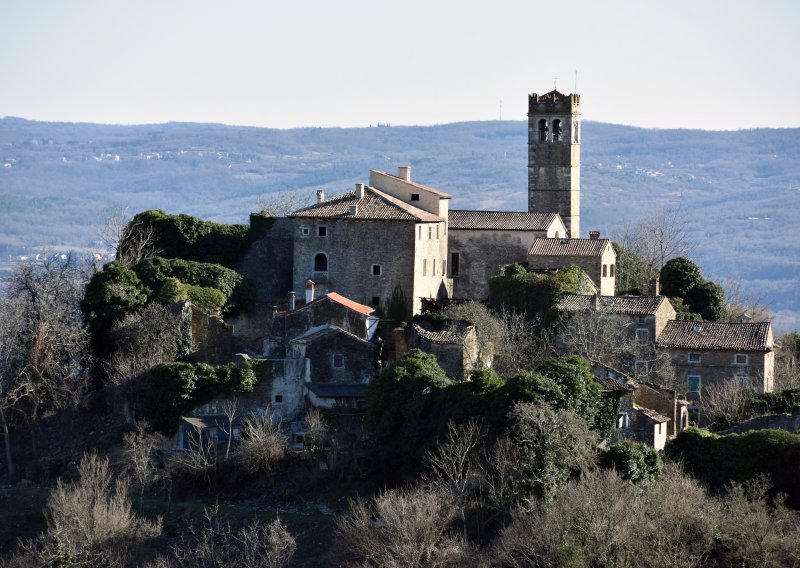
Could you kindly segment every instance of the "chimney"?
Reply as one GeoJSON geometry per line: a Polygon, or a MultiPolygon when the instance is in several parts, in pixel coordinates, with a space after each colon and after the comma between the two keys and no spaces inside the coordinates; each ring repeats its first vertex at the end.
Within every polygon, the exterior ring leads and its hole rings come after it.
{"type": "Polygon", "coordinates": [[[290,311],[296,310],[295,309],[296,299],[296,295],[294,291],[290,291],[289,296],[289,303],[288,307],[290,311]]]}
{"type": "Polygon", "coordinates": [[[411,182],[411,166],[398,166],[398,177],[406,181],[411,182]]]}
{"type": "Polygon", "coordinates": [[[317,203],[321,203],[325,201],[325,194],[324,190],[319,190],[316,192],[317,198],[317,203]]]}
{"type": "Polygon", "coordinates": [[[600,236],[600,231],[590,231],[589,234],[590,239],[593,240],[598,240],[600,236]]]}
{"type": "Polygon", "coordinates": [[[358,206],[356,205],[350,205],[349,207],[349,211],[350,215],[355,216],[357,215],[358,211],[358,206]]]}
{"type": "Polygon", "coordinates": [[[315,283],[309,279],[306,283],[305,300],[307,304],[314,300],[314,291],[315,283]]]}
{"type": "Polygon", "coordinates": [[[660,281],[658,277],[656,275],[651,282],[650,286],[650,290],[651,295],[655,296],[659,296],[660,294],[660,281]]]}
{"type": "Polygon", "coordinates": [[[355,186],[356,198],[360,199],[364,197],[364,184],[362,183],[356,183],[355,186]]]}

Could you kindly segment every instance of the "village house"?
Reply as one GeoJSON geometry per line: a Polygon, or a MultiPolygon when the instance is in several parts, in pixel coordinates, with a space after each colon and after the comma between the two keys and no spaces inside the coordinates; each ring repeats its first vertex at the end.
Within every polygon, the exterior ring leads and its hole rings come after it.
{"type": "Polygon", "coordinates": [[[603,296],[615,296],[616,254],[609,239],[600,239],[600,232],[592,231],[589,239],[568,238],[539,238],[535,239],[528,253],[528,269],[543,270],[565,268],[574,264],[583,270],[603,296]]]}
{"type": "Polygon", "coordinates": [[[464,380],[472,370],[491,365],[491,361],[481,361],[478,340],[475,326],[465,321],[451,321],[445,324],[445,328],[440,330],[431,330],[417,323],[413,323],[409,331],[408,347],[420,349],[435,356],[439,364],[449,377],[458,380],[464,380]]]}
{"type": "Polygon", "coordinates": [[[687,396],[698,397],[707,386],[728,383],[752,387],[762,392],[772,392],[774,376],[774,357],[775,347],[771,322],[741,323],[706,322],[674,320],[667,323],[657,340],[658,345],[668,352],[677,377],[686,388],[687,396]]]}

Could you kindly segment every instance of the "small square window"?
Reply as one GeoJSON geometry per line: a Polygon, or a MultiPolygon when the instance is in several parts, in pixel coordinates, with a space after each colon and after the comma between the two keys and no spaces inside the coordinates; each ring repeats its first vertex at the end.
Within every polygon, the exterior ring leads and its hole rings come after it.
{"type": "Polygon", "coordinates": [[[317,232],[319,237],[326,237],[327,235],[327,227],[323,225],[321,225],[317,227],[317,232]]]}
{"type": "Polygon", "coordinates": [[[380,297],[378,296],[374,296],[373,295],[371,304],[376,307],[380,305],[380,297]]]}
{"type": "Polygon", "coordinates": [[[420,199],[420,195],[415,193],[412,193],[411,196],[411,201],[419,201],[420,199]]]}
{"type": "Polygon", "coordinates": [[[372,267],[372,274],[378,276],[382,275],[382,266],[377,264],[373,264],[372,267]]]}
{"type": "Polygon", "coordinates": [[[739,365],[747,365],[748,363],[748,355],[746,354],[736,354],[735,353],[734,364],[739,365]]]}
{"type": "Polygon", "coordinates": [[[310,233],[310,229],[307,227],[302,227],[301,230],[301,234],[304,236],[308,236],[310,233]]]}
{"type": "Polygon", "coordinates": [[[341,354],[334,354],[333,357],[332,363],[334,368],[343,368],[344,366],[344,356],[341,354]]]}
{"type": "Polygon", "coordinates": [[[700,363],[701,361],[701,354],[699,353],[693,353],[693,352],[688,354],[688,362],[691,363],[700,363]]]}
{"type": "Polygon", "coordinates": [[[279,395],[275,395],[274,400],[274,402],[279,404],[282,403],[283,403],[283,395],[277,394],[279,395]]]}

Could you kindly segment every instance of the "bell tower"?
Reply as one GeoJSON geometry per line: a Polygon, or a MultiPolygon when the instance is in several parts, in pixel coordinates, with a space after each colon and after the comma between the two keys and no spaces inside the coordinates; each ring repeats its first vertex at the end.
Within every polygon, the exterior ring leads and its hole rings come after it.
{"type": "Polygon", "coordinates": [[[565,222],[571,238],[580,238],[580,95],[574,94],[566,95],[554,90],[543,95],[529,94],[528,129],[528,212],[558,212],[565,222]]]}

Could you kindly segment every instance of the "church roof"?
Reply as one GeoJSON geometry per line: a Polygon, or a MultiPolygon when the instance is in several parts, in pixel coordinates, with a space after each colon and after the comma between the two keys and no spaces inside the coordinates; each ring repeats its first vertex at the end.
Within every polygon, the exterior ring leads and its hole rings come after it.
{"type": "Polygon", "coordinates": [[[288,214],[287,217],[298,218],[381,220],[417,222],[439,222],[444,220],[438,216],[413,206],[374,188],[365,185],[363,195],[360,199],[355,191],[345,193],[288,214]]]}
{"type": "Polygon", "coordinates": [[[711,322],[701,322],[686,320],[672,320],[667,323],[658,340],[659,345],[683,349],[712,350],[747,351],[757,351],[766,352],[772,350],[771,322],[745,323],[711,322]]]}
{"type": "MultiPolygon", "coordinates": [[[[669,301],[663,296],[602,296],[598,297],[600,312],[641,316],[655,314],[663,303],[669,301]]],[[[557,310],[564,312],[580,312],[594,309],[595,295],[582,295],[566,294],[557,305],[557,310]]]]}
{"type": "Polygon", "coordinates": [[[561,256],[584,257],[598,257],[602,255],[606,248],[610,243],[610,239],[596,239],[536,238],[533,243],[529,252],[529,256],[561,256]]]}
{"type": "Polygon", "coordinates": [[[449,228],[456,229],[501,230],[546,231],[558,215],[557,213],[544,213],[505,211],[483,211],[461,210],[449,210],[449,228]]]}

